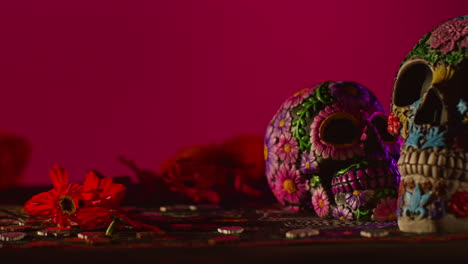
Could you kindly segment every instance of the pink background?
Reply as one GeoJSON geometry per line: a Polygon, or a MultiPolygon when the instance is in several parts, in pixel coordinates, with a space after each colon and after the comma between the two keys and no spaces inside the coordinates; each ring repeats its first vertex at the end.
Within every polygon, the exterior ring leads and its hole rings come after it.
{"type": "Polygon", "coordinates": [[[176,0],[154,1],[3,1],[0,5],[0,86],[2,91],[0,107],[0,130],[27,137],[33,144],[33,154],[24,178],[28,184],[49,184],[48,169],[56,163],[68,169],[73,181],[81,182],[86,171],[92,167],[111,177],[131,172],[117,161],[119,154],[135,160],[139,166],[156,170],[162,161],[184,146],[196,143],[218,142],[242,132],[261,134],[280,104],[289,96],[307,85],[328,80],[352,80],[362,83],[374,92],[388,110],[394,77],[401,61],[421,36],[440,23],[451,18],[468,14],[468,0],[424,1],[338,1],[269,1],[247,0],[225,1],[216,0],[180,1],[176,0]]]}

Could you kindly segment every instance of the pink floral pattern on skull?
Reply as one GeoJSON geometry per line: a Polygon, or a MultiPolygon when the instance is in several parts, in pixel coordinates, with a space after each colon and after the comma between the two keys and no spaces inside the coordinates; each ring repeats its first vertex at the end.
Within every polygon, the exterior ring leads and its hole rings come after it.
{"type": "Polygon", "coordinates": [[[435,29],[432,33],[432,40],[429,46],[433,49],[441,49],[439,50],[445,53],[448,53],[454,50],[457,46],[460,48],[468,48],[468,19],[462,19],[458,20],[451,20],[441,25],[435,29]]]}
{"type": "Polygon", "coordinates": [[[347,81],[327,81],[301,90],[286,100],[272,119],[267,129],[265,140],[265,156],[267,176],[270,187],[280,203],[287,208],[294,208],[294,211],[313,211],[320,217],[333,217],[341,220],[360,219],[372,220],[375,207],[385,199],[395,199],[400,176],[396,168],[396,160],[399,156],[400,140],[387,132],[387,117],[383,107],[372,92],[358,83],[347,81]]]}

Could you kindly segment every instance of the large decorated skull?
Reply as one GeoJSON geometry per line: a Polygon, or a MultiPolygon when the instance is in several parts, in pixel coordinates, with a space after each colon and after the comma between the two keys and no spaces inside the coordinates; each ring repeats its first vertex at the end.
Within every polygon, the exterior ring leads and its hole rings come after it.
{"type": "Polygon", "coordinates": [[[270,188],[280,203],[293,210],[314,210],[319,217],[332,217],[342,220],[368,220],[373,219],[382,221],[395,220],[397,189],[400,179],[396,161],[399,156],[400,140],[387,132],[387,117],[382,106],[372,92],[358,83],[346,81],[329,81],[299,91],[284,102],[268,126],[265,138],[265,149],[266,173],[270,188]]]}
{"type": "Polygon", "coordinates": [[[389,118],[388,127],[389,132],[400,135],[404,141],[398,163],[402,178],[399,190],[398,207],[398,224],[401,231],[419,233],[468,231],[468,87],[468,16],[451,20],[440,25],[421,39],[405,59],[401,65],[395,81],[392,102],[392,113],[389,118]]]}

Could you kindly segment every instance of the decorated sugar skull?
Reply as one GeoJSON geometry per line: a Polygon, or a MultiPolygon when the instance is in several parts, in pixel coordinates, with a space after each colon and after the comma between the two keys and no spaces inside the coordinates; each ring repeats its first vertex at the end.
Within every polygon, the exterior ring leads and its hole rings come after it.
{"type": "Polygon", "coordinates": [[[392,112],[388,124],[388,131],[396,135],[400,135],[404,142],[401,149],[401,156],[398,162],[399,170],[402,176],[398,198],[398,224],[401,231],[420,233],[468,231],[468,33],[468,15],[448,21],[440,25],[421,39],[405,59],[401,65],[395,81],[392,102],[392,112]]]}
{"type": "Polygon", "coordinates": [[[400,141],[387,132],[387,117],[382,106],[372,92],[358,83],[346,81],[329,81],[299,91],[284,102],[267,127],[265,139],[265,149],[266,173],[270,188],[280,203],[292,210],[314,210],[318,216],[325,218],[332,217],[342,220],[375,220],[384,221],[395,220],[397,189],[400,177],[396,166],[399,155],[400,141]]]}

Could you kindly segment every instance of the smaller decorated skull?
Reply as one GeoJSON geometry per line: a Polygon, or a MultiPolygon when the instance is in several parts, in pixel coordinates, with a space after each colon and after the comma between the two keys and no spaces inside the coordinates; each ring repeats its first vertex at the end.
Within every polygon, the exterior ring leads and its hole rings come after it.
{"type": "Polygon", "coordinates": [[[328,81],[299,91],[285,101],[270,122],[266,131],[264,151],[266,164],[266,173],[269,185],[273,193],[281,204],[294,211],[314,211],[320,217],[326,218],[331,217],[343,220],[369,220],[386,221],[395,220],[397,189],[400,178],[396,161],[399,156],[400,142],[398,138],[387,132],[387,117],[384,109],[373,93],[362,85],[354,82],[346,81],[328,81]]]}
{"type": "Polygon", "coordinates": [[[468,232],[468,16],[453,19],[439,25],[434,30],[422,37],[400,66],[394,85],[392,100],[392,112],[388,124],[388,131],[395,135],[401,136],[403,143],[398,164],[402,177],[399,193],[397,214],[399,227],[401,231],[419,233],[446,232],[468,232]]]}

